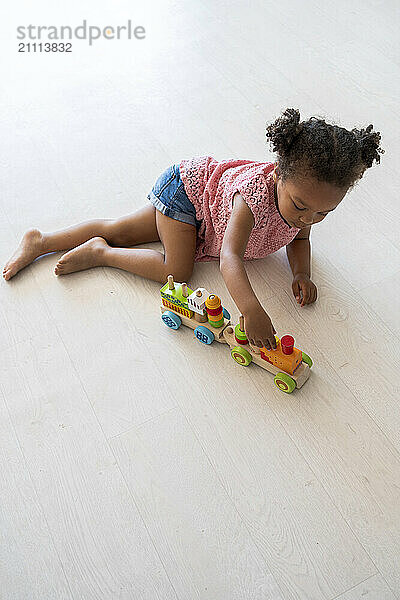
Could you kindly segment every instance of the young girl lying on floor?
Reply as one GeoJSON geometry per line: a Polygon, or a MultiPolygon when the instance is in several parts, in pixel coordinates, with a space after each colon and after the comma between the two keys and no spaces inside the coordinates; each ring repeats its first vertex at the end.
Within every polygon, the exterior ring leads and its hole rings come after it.
{"type": "Polygon", "coordinates": [[[43,254],[74,248],[59,258],[55,268],[55,275],[63,275],[96,266],[116,267],[165,284],[168,274],[173,274],[176,281],[184,282],[190,279],[195,261],[219,260],[221,271],[228,289],[237,307],[244,316],[245,330],[251,344],[269,349],[276,346],[273,324],[255,295],[244,268],[243,260],[262,258],[285,246],[293,275],[292,290],[301,306],[314,302],[317,297],[317,288],[310,278],[310,228],[334,210],[374,160],[380,163],[380,133],[372,131],[372,125],[360,130],[348,130],[314,117],[300,123],[299,110],[288,109],[267,128],[267,136],[277,154],[276,163],[236,159],[218,161],[211,156],[197,156],[168,167],[158,178],[148,196],[149,204],[132,214],[115,219],[94,219],[51,233],[43,233],[37,229],[28,229],[15,253],[5,266],[3,272],[4,279],[9,280],[24,267],[43,254]],[[134,245],[161,240],[165,254],[151,249],[132,249],[134,245]]]}

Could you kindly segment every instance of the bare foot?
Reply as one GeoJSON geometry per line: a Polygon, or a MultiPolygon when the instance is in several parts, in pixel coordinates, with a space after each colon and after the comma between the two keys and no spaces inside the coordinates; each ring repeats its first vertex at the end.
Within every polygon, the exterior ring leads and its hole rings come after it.
{"type": "Polygon", "coordinates": [[[54,271],[56,275],[63,275],[92,267],[104,265],[104,251],[108,246],[107,242],[101,237],[94,237],[82,244],[64,254],[57,263],[54,271]]]}
{"type": "Polygon", "coordinates": [[[11,279],[13,276],[43,253],[42,251],[43,247],[43,234],[37,229],[29,229],[24,235],[16,251],[6,264],[3,270],[3,278],[7,280],[11,279]]]}

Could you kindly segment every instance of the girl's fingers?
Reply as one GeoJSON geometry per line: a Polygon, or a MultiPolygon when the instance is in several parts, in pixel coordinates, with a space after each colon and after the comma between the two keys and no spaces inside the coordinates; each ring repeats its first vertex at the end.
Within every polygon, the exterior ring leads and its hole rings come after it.
{"type": "Polygon", "coordinates": [[[310,286],[306,285],[302,285],[300,292],[295,296],[299,296],[299,299],[295,298],[302,308],[305,304],[310,304],[316,301],[317,297],[317,288],[313,285],[310,286]]]}

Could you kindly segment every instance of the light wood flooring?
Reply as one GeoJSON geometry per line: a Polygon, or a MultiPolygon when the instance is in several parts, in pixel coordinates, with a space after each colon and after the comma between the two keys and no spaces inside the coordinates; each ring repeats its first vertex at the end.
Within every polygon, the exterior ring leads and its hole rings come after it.
{"type": "MultiPolygon", "coordinates": [[[[189,156],[209,154],[217,158],[274,159],[265,138],[265,125],[288,107],[299,108],[302,118],[317,115],[350,129],[374,124],[386,152],[332,215],[312,231],[312,277],[320,294],[315,304],[300,308],[291,294],[291,274],[284,249],[262,260],[245,263],[252,284],[280,334],[289,333],[314,360],[313,374],[303,388],[287,396],[274,386],[272,376],[255,365],[243,369],[231,359],[227,346],[199,344],[188,327],[173,332],[160,321],[159,285],[114,268],[97,268],[58,278],[52,272],[60,253],[43,256],[9,282],[0,282],[0,597],[5,600],[392,600],[400,598],[400,249],[399,226],[399,3],[394,1],[194,0],[134,2],[22,1],[2,8],[3,21],[0,108],[0,259],[3,266],[26,229],[33,226],[49,232],[91,218],[121,216],[142,207],[156,178],[167,166],[189,156]],[[70,55],[18,54],[15,27],[25,24],[124,25],[128,19],[147,28],[146,40],[75,42],[70,55]]],[[[219,295],[235,320],[238,316],[216,263],[197,263],[189,287],[203,286],[219,295]]]]}

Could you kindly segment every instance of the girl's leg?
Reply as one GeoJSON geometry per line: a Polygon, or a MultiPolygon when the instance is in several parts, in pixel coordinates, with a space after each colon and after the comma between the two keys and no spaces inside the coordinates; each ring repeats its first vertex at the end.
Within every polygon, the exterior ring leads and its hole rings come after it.
{"type": "Polygon", "coordinates": [[[152,205],[148,205],[132,214],[116,219],[97,219],[83,222],[64,229],[49,233],[43,233],[36,229],[31,229],[26,232],[17,250],[12,257],[6,264],[3,271],[3,277],[7,280],[14,276],[21,269],[43,254],[65,250],[75,247],[96,236],[102,236],[111,246],[128,246],[160,240],[157,230],[155,215],[156,210],[152,205]]]}
{"type": "Polygon", "coordinates": [[[141,249],[119,248],[110,247],[104,239],[97,236],[67,253],[57,263],[55,271],[58,276],[96,266],[110,266],[122,269],[151,280],[163,283],[167,280],[168,274],[173,274],[176,281],[187,281],[192,274],[196,247],[196,226],[178,221],[164,215],[157,210],[156,215],[157,232],[164,247],[164,254],[150,249],[141,249]]]}

